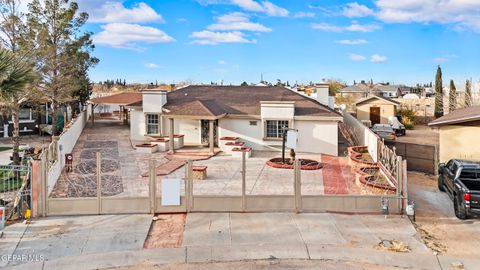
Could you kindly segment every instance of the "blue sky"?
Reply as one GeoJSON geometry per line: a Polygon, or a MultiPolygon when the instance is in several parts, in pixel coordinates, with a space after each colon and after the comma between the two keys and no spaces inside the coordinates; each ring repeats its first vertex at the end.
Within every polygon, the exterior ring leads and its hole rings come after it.
{"type": "Polygon", "coordinates": [[[480,79],[478,66],[480,62],[480,1],[466,0],[397,0],[349,1],[327,0],[201,0],[119,1],[79,0],[80,7],[91,14],[91,18],[85,29],[94,33],[94,40],[97,47],[94,54],[101,60],[99,65],[89,73],[93,81],[120,78],[124,78],[129,82],[176,82],[188,80],[198,83],[211,81],[237,84],[243,82],[258,82],[262,73],[266,80],[273,82],[279,79],[293,83],[315,81],[325,78],[341,79],[349,83],[361,80],[388,81],[396,83],[427,83],[434,79],[436,67],[440,63],[444,72],[444,80],[455,79],[460,89],[466,78],[480,79]]]}

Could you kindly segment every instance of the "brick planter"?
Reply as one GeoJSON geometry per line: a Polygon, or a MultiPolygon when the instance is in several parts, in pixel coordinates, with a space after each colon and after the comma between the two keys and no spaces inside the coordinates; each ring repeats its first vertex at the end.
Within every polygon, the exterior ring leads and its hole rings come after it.
{"type": "MultiPolygon", "coordinates": [[[[269,160],[268,160],[266,164],[271,167],[275,168],[286,169],[293,169],[294,167],[292,162],[291,161],[289,157],[285,159],[286,163],[282,163],[282,159],[280,158],[273,158],[269,160]]],[[[314,160],[304,159],[300,159],[300,164],[301,170],[319,170],[319,169],[323,168],[323,164],[319,162],[314,160]]]]}
{"type": "Polygon", "coordinates": [[[136,152],[139,153],[143,153],[150,154],[158,151],[158,148],[156,144],[154,143],[143,143],[145,144],[140,144],[136,145],[136,152]]]}
{"type": "Polygon", "coordinates": [[[203,180],[207,178],[207,166],[193,166],[192,169],[192,178],[195,180],[203,180]]]}
{"type": "MultiPolygon", "coordinates": [[[[186,135],[180,134],[176,134],[173,136],[174,140],[174,149],[180,149],[184,147],[184,136],[186,135]]],[[[168,135],[167,137],[163,137],[166,139],[169,139],[168,135]]]]}
{"type": "Polygon", "coordinates": [[[157,145],[158,149],[158,151],[163,152],[165,152],[169,150],[169,139],[167,138],[154,138],[156,139],[152,139],[152,143],[157,145]]]}
{"type": "MultiPolygon", "coordinates": [[[[387,177],[383,175],[381,176],[376,176],[376,174],[381,173],[381,168],[378,166],[367,166],[363,167],[355,169],[355,181],[358,186],[364,186],[370,192],[375,194],[388,192],[389,193],[394,193],[397,189],[388,183],[385,183],[377,181],[376,177],[387,177]]],[[[385,181],[389,181],[385,179],[385,181]]]]}
{"type": "Polygon", "coordinates": [[[251,148],[247,148],[243,147],[242,148],[238,147],[232,149],[232,155],[233,157],[237,157],[242,158],[244,151],[246,154],[246,158],[250,158],[252,153],[252,149],[251,148]]]}

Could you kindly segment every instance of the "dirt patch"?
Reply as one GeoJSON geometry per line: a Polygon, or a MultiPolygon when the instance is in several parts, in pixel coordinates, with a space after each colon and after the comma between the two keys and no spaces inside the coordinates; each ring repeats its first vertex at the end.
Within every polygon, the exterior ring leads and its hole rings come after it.
{"type": "Polygon", "coordinates": [[[441,254],[453,256],[472,258],[478,258],[478,248],[480,245],[480,218],[475,218],[463,221],[456,218],[453,211],[453,204],[447,194],[439,191],[437,185],[437,180],[435,176],[421,173],[409,172],[408,177],[409,200],[415,200],[416,212],[416,221],[414,225],[425,244],[433,251],[441,254]]]}
{"type": "Polygon", "coordinates": [[[176,248],[181,246],[183,241],[183,237],[186,217],[186,214],[161,214],[154,216],[153,220],[150,231],[144,244],[144,248],[148,249],[159,248],[176,248]]]}

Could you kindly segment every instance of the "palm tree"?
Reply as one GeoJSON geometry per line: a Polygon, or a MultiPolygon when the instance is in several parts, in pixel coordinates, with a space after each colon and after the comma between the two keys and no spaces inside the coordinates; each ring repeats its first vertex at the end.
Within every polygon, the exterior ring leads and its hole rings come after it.
{"type": "Polygon", "coordinates": [[[19,137],[19,113],[21,104],[26,101],[28,94],[28,88],[33,83],[37,76],[36,72],[33,69],[33,65],[24,59],[21,58],[11,51],[0,48],[0,101],[3,107],[8,109],[12,116],[13,128],[12,132],[13,152],[13,164],[17,165],[20,163],[19,150],[19,146],[20,142],[19,137]]]}

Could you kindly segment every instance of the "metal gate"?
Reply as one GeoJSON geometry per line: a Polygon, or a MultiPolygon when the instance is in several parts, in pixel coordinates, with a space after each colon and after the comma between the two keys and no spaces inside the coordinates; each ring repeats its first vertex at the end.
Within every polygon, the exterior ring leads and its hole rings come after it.
{"type": "Polygon", "coordinates": [[[11,220],[20,219],[24,217],[27,209],[31,209],[32,203],[31,196],[32,192],[31,187],[31,167],[27,165],[2,165],[0,168],[0,206],[5,207],[6,215],[5,214],[7,220],[11,220]]]}

